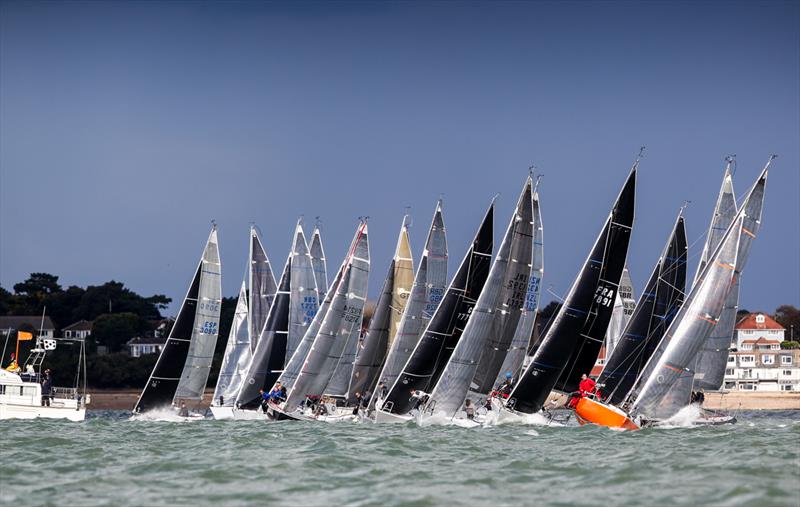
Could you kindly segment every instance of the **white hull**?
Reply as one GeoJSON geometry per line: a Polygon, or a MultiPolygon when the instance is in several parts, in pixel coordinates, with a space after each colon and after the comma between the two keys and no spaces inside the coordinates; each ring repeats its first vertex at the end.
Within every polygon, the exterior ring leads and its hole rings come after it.
{"type": "Polygon", "coordinates": [[[0,406],[0,420],[11,419],[34,419],[38,418],[55,419],[65,419],[77,422],[85,420],[85,408],[53,407],[54,406],[47,407],[23,405],[15,405],[2,403],[0,406]]]}
{"type": "Polygon", "coordinates": [[[402,415],[394,414],[380,410],[375,410],[375,423],[406,423],[415,419],[410,415],[402,415]]]}
{"type": "Polygon", "coordinates": [[[229,406],[209,406],[210,409],[215,420],[225,420],[234,419],[233,411],[233,407],[229,406]]]}

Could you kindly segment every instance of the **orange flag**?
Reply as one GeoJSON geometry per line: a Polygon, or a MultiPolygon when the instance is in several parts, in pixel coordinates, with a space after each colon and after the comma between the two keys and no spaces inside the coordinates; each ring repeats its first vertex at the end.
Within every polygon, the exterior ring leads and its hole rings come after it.
{"type": "Polygon", "coordinates": [[[18,330],[17,339],[19,341],[25,341],[32,340],[33,338],[33,334],[29,332],[19,331],[18,330]]]}

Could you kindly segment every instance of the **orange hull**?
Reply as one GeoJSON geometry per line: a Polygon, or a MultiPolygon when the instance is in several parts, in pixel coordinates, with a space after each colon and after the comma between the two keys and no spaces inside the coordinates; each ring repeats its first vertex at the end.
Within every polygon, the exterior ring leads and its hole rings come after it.
{"type": "Polygon", "coordinates": [[[617,408],[597,401],[589,398],[580,398],[576,406],[575,410],[578,420],[582,424],[589,423],[612,428],[616,428],[632,430],[640,429],[623,411],[617,408]]]}

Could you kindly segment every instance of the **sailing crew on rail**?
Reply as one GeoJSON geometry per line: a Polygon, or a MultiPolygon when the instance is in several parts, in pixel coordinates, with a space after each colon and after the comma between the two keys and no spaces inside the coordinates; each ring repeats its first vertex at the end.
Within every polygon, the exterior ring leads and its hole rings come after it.
{"type": "Polygon", "coordinates": [[[505,375],[505,379],[503,383],[496,389],[497,393],[504,398],[507,398],[510,394],[513,388],[513,381],[512,374],[509,370],[505,375]]]}
{"type": "Polygon", "coordinates": [[[597,394],[596,382],[586,374],[582,374],[578,391],[571,394],[567,402],[567,406],[574,409],[577,405],[579,399],[590,395],[597,394]]]}
{"type": "Polygon", "coordinates": [[[464,410],[466,414],[467,419],[472,420],[474,419],[475,415],[475,408],[472,403],[471,399],[466,399],[465,401],[464,410]]]}
{"type": "Polygon", "coordinates": [[[274,403],[279,403],[286,400],[286,388],[278,381],[268,395],[268,400],[274,403]]]}

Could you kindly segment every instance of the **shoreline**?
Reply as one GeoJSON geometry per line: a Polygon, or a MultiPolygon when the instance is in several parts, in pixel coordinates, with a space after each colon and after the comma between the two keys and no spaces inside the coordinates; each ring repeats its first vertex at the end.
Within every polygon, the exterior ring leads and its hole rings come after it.
{"type": "MultiPolygon", "coordinates": [[[[706,392],[703,407],[710,410],[734,411],[739,410],[800,410],[800,392],[753,392],[731,391],[729,392],[706,392]]],[[[90,390],[91,401],[87,406],[87,410],[132,410],[141,391],[137,389],[112,389],[108,390],[90,390]]],[[[200,410],[205,410],[210,404],[214,389],[206,389],[203,400],[193,403],[188,403],[189,409],[200,410]]]]}

